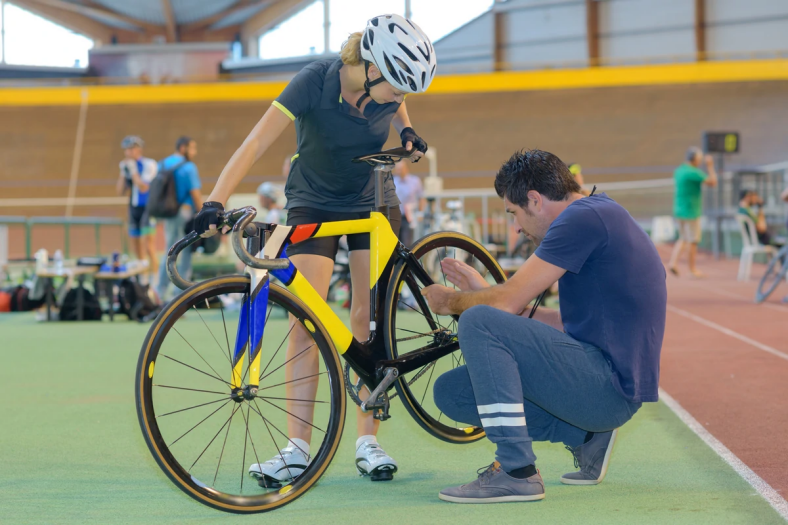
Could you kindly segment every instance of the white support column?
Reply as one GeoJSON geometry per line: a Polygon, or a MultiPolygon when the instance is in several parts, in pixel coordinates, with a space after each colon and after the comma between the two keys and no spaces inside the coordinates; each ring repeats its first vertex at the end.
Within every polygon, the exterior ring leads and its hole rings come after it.
{"type": "Polygon", "coordinates": [[[6,47],[5,40],[5,0],[0,0],[0,44],[2,47],[2,51],[0,54],[0,64],[5,64],[6,47]]]}
{"type": "Polygon", "coordinates": [[[323,53],[330,53],[330,26],[331,25],[330,18],[330,0],[323,0],[324,6],[324,49],[323,53]]]}
{"type": "Polygon", "coordinates": [[[407,19],[411,19],[412,17],[412,4],[411,0],[405,0],[405,18],[407,19]]]}

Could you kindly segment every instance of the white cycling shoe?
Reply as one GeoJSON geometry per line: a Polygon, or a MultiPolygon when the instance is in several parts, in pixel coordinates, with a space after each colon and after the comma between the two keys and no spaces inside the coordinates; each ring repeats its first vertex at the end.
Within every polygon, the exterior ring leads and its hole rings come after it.
{"type": "Polygon", "coordinates": [[[397,470],[397,464],[395,460],[386,454],[377,442],[375,436],[369,435],[358,438],[356,445],[356,467],[360,475],[365,476],[370,476],[371,481],[388,481],[393,479],[393,475],[397,470]]]}
{"type": "Polygon", "coordinates": [[[291,438],[287,447],[281,449],[279,453],[269,460],[261,464],[252,464],[249,468],[248,474],[257,480],[260,486],[266,488],[278,488],[289,483],[303,473],[311,461],[311,457],[309,453],[309,445],[303,440],[296,438],[291,438]]]}

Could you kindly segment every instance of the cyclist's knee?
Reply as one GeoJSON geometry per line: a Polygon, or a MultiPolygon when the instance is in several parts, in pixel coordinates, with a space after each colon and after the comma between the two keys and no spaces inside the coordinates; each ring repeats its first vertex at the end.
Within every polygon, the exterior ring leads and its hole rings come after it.
{"type": "Polygon", "coordinates": [[[461,366],[445,373],[438,377],[434,384],[433,389],[434,402],[440,411],[453,420],[466,423],[474,423],[471,412],[475,411],[475,401],[467,397],[473,398],[470,377],[465,366],[461,366]]]}
{"type": "Polygon", "coordinates": [[[484,305],[478,305],[470,308],[461,314],[459,321],[458,334],[461,341],[470,337],[472,337],[480,332],[489,333],[492,326],[494,326],[494,318],[496,313],[500,313],[500,311],[490,306],[484,305]]]}

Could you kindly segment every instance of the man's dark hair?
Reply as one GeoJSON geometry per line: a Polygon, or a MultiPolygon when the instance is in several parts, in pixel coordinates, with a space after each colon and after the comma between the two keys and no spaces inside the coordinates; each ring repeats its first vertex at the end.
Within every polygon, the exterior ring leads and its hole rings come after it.
{"type": "Polygon", "coordinates": [[[510,159],[503,164],[496,175],[495,188],[498,195],[523,208],[527,207],[528,199],[527,195],[530,190],[536,191],[551,201],[562,201],[568,198],[570,194],[580,192],[581,188],[565,164],[554,154],[545,151],[535,150],[521,150],[514,153],[510,159]]]}
{"type": "Polygon", "coordinates": [[[738,200],[743,200],[751,194],[752,190],[741,190],[740,193],[740,199],[738,200]]]}
{"type": "Polygon", "coordinates": [[[188,146],[193,140],[193,139],[187,136],[180,136],[176,142],[175,150],[180,151],[182,147],[188,147],[188,146]]]}

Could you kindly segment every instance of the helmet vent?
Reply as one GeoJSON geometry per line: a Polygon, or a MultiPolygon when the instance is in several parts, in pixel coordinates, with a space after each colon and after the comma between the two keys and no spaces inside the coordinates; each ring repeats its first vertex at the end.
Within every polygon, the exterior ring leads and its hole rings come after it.
{"type": "Polygon", "coordinates": [[[370,22],[372,25],[377,27],[379,25],[379,21],[378,18],[374,18],[370,20],[370,22]]]}
{"type": "Polygon", "coordinates": [[[371,29],[367,31],[367,35],[369,40],[369,46],[374,45],[374,33],[371,29]]]}
{"type": "Polygon", "coordinates": [[[397,56],[393,56],[394,59],[401,68],[406,71],[409,75],[413,75],[414,73],[406,63],[398,57],[397,56]]]}
{"type": "Polygon", "coordinates": [[[396,83],[402,84],[399,79],[397,73],[387,55],[384,54],[383,59],[384,57],[385,64],[389,73],[390,73],[391,78],[392,78],[398,82],[396,83]]]}
{"type": "Polygon", "coordinates": [[[398,42],[398,45],[409,58],[414,61],[418,61],[418,60],[415,54],[407,47],[400,42],[398,42]]]}
{"type": "Polygon", "coordinates": [[[395,23],[389,23],[388,26],[389,30],[393,35],[394,31],[395,26],[396,27],[400,29],[405,35],[408,35],[408,32],[402,27],[399,24],[395,23]]]}

